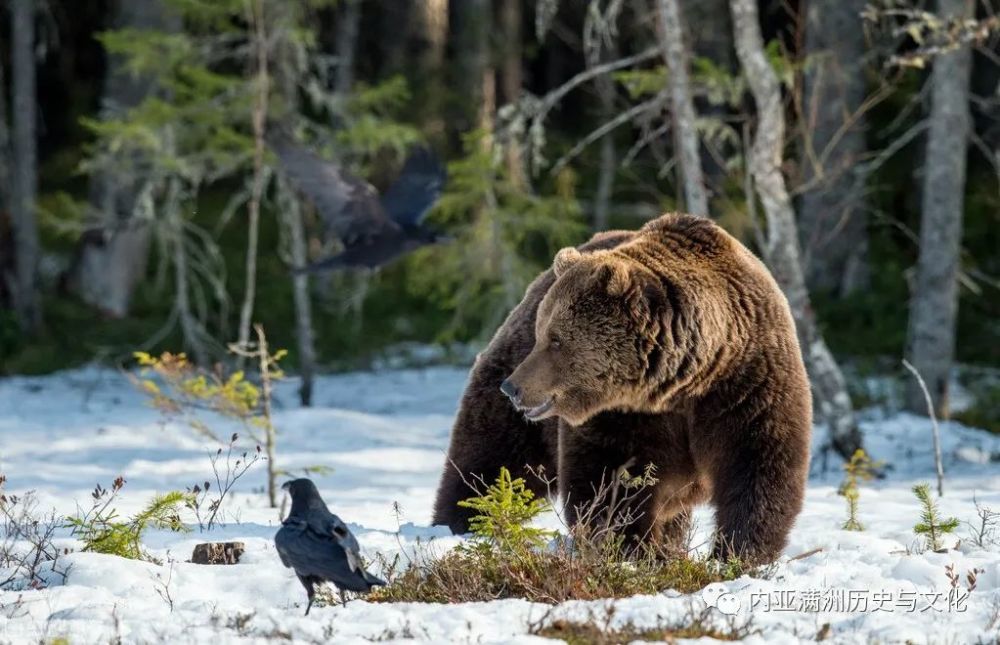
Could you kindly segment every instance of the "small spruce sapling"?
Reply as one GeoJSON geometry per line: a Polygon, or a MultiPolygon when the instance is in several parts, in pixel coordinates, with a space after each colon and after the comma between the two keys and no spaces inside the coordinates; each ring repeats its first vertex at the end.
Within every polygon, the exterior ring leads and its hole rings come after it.
{"type": "Polygon", "coordinates": [[[188,493],[177,491],[155,496],[143,510],[128,520],[121,519],[112,505],[126,482],[121,476],[114,480],[111,490],[103,488],[99,483],[92,492],[92,509],[73,517],[67,518],[68,525],[72,530],[72,534],[80,539],[84,544],[83,550],[134,559],[155,560],[141,549],[141,538],[144,531],[149,528],[164,529],[177,532],[185,532],[189,530],[179,517],[180,508],[188,502],[190,497],[188,493]]]}
{"type": "Polygon", "coordinates": [[[941,517],[940,512],[931,496],[929,485],[925,483],[913,486],[913,492],[922,505],[920,521],[914,527],[914,532],[924,538],[927,549],[938,552],[944,548],[943,540],[946,535],[952,534],[959,525],[959,519],[952,517],[941,517]]]}
{"type": "Polygon", "coordinates": [[[843,530],[858,531],[863,531],[864,527],[857,516],[860,493],[859,483],[863,481],[871,481],[875,477],[878,470],[884,462],[873,462],[863,449],[858,449],[844,466],[845,474],[845,479],[838,492],[845,497],[847,503],[848,517],[842,526],[843,530]]]}
{"type": "Polygon", "coordinates": [[[542,547],[552,535],[551,531],[529,526],[532,521],[551,507],[546,499],[536,497],[533,491],[527,488],[523,478],[513,479],[507,468],[502,468],[495,483],[489,486],[483,495],[458,502],[459,506],[472,509],[478,513],[470,519],[470,527],[474,535],[504,553],[523,553],[529,549],[542,547]]]}

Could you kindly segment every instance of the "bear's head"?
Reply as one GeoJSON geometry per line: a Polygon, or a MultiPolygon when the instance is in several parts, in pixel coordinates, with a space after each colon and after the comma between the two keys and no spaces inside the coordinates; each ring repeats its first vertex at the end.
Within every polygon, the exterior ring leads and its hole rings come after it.
{"type": "Polygon", "coordinates": [[[557,254],[553,266],[556,280],[538,307],[534,348],[502,384],[501,389],[528,418],[534,420],[557,416],[575,426],[605,410],[634,407],[647,389],[660,350],[664,309],[669,308],[662,280],[641,265],[614,251],[604,251],[582,254],[575,248],[565,248],[557,254]]]}

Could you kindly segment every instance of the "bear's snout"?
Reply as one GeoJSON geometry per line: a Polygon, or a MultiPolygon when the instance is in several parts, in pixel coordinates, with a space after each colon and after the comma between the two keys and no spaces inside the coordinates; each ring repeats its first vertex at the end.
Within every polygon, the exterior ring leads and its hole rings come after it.
{"type": "Polygon", "coordinates": [[[500,384],[500,391],[505,395],[516,405],[520,403],[521,393],[520,387],[509,378],[507,378],[500,384]]]}

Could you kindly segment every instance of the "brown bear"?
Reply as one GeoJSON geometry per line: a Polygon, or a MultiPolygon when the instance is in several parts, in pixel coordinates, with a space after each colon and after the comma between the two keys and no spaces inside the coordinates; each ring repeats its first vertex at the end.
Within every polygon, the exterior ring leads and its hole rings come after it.
{"type": "Polygon", "coordinates": [[[551,269],[538,277],[477,359],[452,432],[449,453],[435,503],[434,522],[465,533],[470,512],[456,503],[472,494],[471,483],[494,480],[502,466],[525,478],[538,495],[546,492],[545,484],[531,474],[540,466],[555,474],[568,523],[576,524],[582,507],[593,511],[595,491],[626,466],[635,474],[650,465],[655,479],[649,494],[637,497],[628,536],[661,543],[675,541],[688,534],[691,506],[709,501],[716,516],[715,556],[764,563],[778,558],[802,504],[808,469],[811,426],[811,394],[787,300],[764,265],[734,238],[707,218],[667,213],[634,232],[616,231],[599,234],[581,247],[560,250],[551,269]]]}

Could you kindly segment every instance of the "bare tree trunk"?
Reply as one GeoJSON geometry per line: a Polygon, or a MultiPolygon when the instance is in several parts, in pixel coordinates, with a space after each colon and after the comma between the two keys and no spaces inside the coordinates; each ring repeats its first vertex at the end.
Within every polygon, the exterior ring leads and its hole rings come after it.
{"type": "Polygon", "coordinates": [[[277,509],[277,482],[278,470],[276,460],[276,429],[273,422],[272,413],[272,389],[271,364],[272,356],[266,339],[264,327],[257,323],[254,327],[258,339],[257,344],[258,361],[262,384],[262,411],[265,421],[265,442],[267,459],[268,491],[269,506],[277,509]]]}
{"type": "MultiPolygon", "coordinates": [[[[113,172],[103,171],[92,177],[90,188],[90,206],[98,217],[96,227],[86,232],[77,243],[76,256],[67,276],[72,289],[86,302],[110,317],[121,318],[128,314],[133,291],[146,272],[151,236],[151,221],[139,214],[137,201],[147,178],[134,175],[133,169],[142,166],[142,160],[124,157],[113,172]]],[[[120,117],[126,110],[139,104],[155,87],[155,79],[138,76],[126,69],[124,57],[111,55],[105,77],[101,111],[104,119],[120,117]]],[[[168,10],[160,0],[150,0],[146,2],[119,2],[115,28],[153,29],[173,32],[181,26],[179,16],[168,10]]]]}
{"type": "Polygon", "coordinates": [[[423,127],[428,139],[436,145],[443,144],[446,133],[446,129],[443,108],[447,93],[444,72],[449,24],[449,0],[420,0],[415,3],[415,18],[414,37],[419,40],[419,51],[416,82],[419,86],[423,127]]]}
{"type": "MultiPolygon", "coordinates": [[[[617,167],[617,151],[613,137],[609,134],[603,137],[600,144],[599,171],[593,211],[593,230],[602,231],[609,229],[609,215],[612,197],[614,189],[615,175],[617,167]]],[[[610,114],[613,107],[613,100],[607,100],[602,93],[602,114],[610,114]]]]}
{"type": "MultiPolygon", "coordinates": [[[[723,71],[735,75],[738,68],[734,50],[732,24],[727,0],[698,0],[681,2],[681,17],[687,42],[694,57],[706,58],[723,71]]],[[[708,192],[712,193],[711,187],[723,186],[730,172],[725,166],[723,160],[739,153],[736,146],[722,142],[714,142],[711,153],[707,153],[706,141],[702,141],[702,170],[708,192]]],[[[696,98],[694,103],[697,116],[711,119],[726,120],[731,114],[725,105],[714,104],[708,101],[700,101],[696,98]]]]}
{"type": "MultiPolygon", "coordinates": [[[[301,404],[307,407],[311,405],[316,362],[316,355],[308,273],[300,272],[293,276],[293,292],[296,326],[296,336],[298,348],[298,364],[301,381],[299,392],[301,404]]],[[[301,210],[297,201],[293,196],[288,208],[283,209],[282,215],[288,228],[292,266],[305,266],[308,261],[306,239],[301,210]]]]}
{"type": "Polygon", "coordinates": [[[458,122],[452,126],[456,132],[465,132],[473,128],[479,128],[489,133],[493,131],[493,118],[496,105],[495,80],[490,46],[492,25],[492,6],[490,0],[464,0],[455,5],[458,47],[462,54],[456,67],[458,88],[461,96],[466,98],[465,123],[458,122]]]}
{"type": "Polygon", "coordinates": [[[256,91],[252,116],[252,123],[254,138],[253,173],[251,195],[248,205],[248,236],[245,278],[244,298],[241,309],[238,333],[238,343],[242,348],[248,344],[255,299],[260,210],[265,180],[264,154],[265,150],[265,129],[269,94],[268,55],[267,34],[265,23],[263,0],[253,0],[253,5],[248,11],[254,34],[253,41],[256,57],[256,91]]]}
{"type": "Polygon", "coordinates": [[[682,173],[687,213],[703,216],[709,216],[708,203],[701,163],[700,145],[696,125],[696,117],[690,85],[688,52],[685,45],[684,32],[678,0],[657,0],[657,18],[661,33],[661,41],[668,70],[668,79],[676,154],[679,158],[682,173]]]}
{"type": "MultiPolygon", "coordinates": [[[[520,99],[522,91],[522,0],[504,0],[501,9],[501,27],[503,34],[503,49],[501,57],[501,84],[504,103],[514,103],[520,99]]],[[[515,137],[506,146],[506,161],[509,174],[514,185],[522,189],[527,188],[527,180],[524,167],[523,152],[518,141],[515,137]]]]}
{"type": "MultiPolygon", "coordinates": [[[[588,18],[584,28],[584,53],[588,68],[592,70],[603,63],[610,62],[619,58],[619,50],[617,42],[605,36],[616,37],[618,14],[588,11],[588,18]]],[[[618,155],[613,135],[609,133],[601,138],[600,145],[598,175],[592,215],[592,226],[594,231],[603,231],[609,229],[609,218],[618,161],[618,155]]],[[[599,101],[599,116],[603,122],[609,122],[616,117],[616,104],[617,92],[615,83],[609,74],[601,74],[594,78],[599,101]]]]}
{"type": "Polygon", "coordinates": [[[32,334],[39,329],[42,319],[38,288],[38,266],[40,251],[36,216],[37,174],[36,112],[37,108],[35,46],[35,0],[10,0],[11,19],[12,107],[13,168],[11,213],[14,237],[15,269],[13,296],[14,307],[21,329],[32,334]]]}
{"type": "Polygon", "coordinates": [[[810,376],[819,419],[828,425],[833,448],[848,459],[862,444],[862,437],[856,423],[843,375],[818,330],[802,271],[794,212],[781,170],[785,128],[784,108],[778,79],[765,54],[756,0],[730,0],[737,53],[757,108],[757,126],[749,161],[749,167],[767,220],[765,259],[787,298],[794,318],[805,362],[810,376]]]}
{"type": "MultiPolygon", "coordinates": [[[[931,395],[936,401],[938,416],[948,417],[948,377],[954,356],[958,302],[958,273],[964,201],[967,143],[970,127],[968,98],[971,64],[971,48],[964,45],[956,50],[938,55],[933,61],[930,124],[923,176],[922,211],[917,275],[910,306],[907,355],[914,367],[924,378],[931,395]]],[[[938,0],[940,18],[970,17],[972,9],[969,0],[938,0]]],[[[925,413],[923,394],[918,385],[910,381],[907,388],[906,405],[914,413],[925,413]]]]}
{"type": "MultiPolygon", "coordinates": [[[[298,369],[301,381],[299,392],[301,405],[311,406],[316,364],[315,335],[313,325],[309,273],[297,273],[292,276],[292,287],[298,354],[298,369]]],[[[294,190],[279,178],[276,190],[280,222],[287,234],[289,257],[285,258],[291,266],[305,266],[308,262],[308,245],[300,201],[294,190]]],[[[273,72],[275,92],[282,98],[282,104],[288,106],[292,113],[298,112],[298,89],[295,79],[295,55],[288,39],[283,37],[276,46],[273,72]]],[[[346,97],[353,84],[353,61],[359,10],[358,3],[352,0],[345,8],[347,15],[343,15],[342,31],[353,31],[353,35],[348,36],[349,43],[338,42],[338,50],[343,68],[338,70],[338,91],[341,97],[346,97]]],[[[287,19],[287,15],[278,15],[273,20],[287,19]]],[[[327,280],[333,275],[328,273],[327,280]]]]}
{"type": "MultiPolygon", "coordinates": [[[[8,234],[8,217],[11,199],[11,179],[10,172],[12,151],[10,145],[10,136],[5,97],[0,89],[0,308],[8,306],[11,301],[11,294],[15,280],[13,242],[8,234]]],[[[0,88],[6,87],[4,69],[0,60],[0,88]]]]}
{"type": "Polygon", "coordinates": [[[807,281],[811,289],[830,290],[844,296],[865,286],[869,281],[867,216],[865,198],[865,178],[855,172],[859,158],[866,152],[864,115],[860,113],[866,94],[863,60],[866,50],[862,16],[868,0],[809,0],[805,5],[805,51],[810,62],[805,71],[802,123],[808,135],[802,154],[803,178],[812,188],[802,195],[799,223],[807,281]]]}
{"type": "Polygon", "coordinates": [[[336,44],[337,62],[334,90],[341,97],[347,96],[350,92],[354,82],[354,69],[360,19],[360,0],[346,0],[341,3],[339,21],[337,27],[337,40],[336,44]]]}

